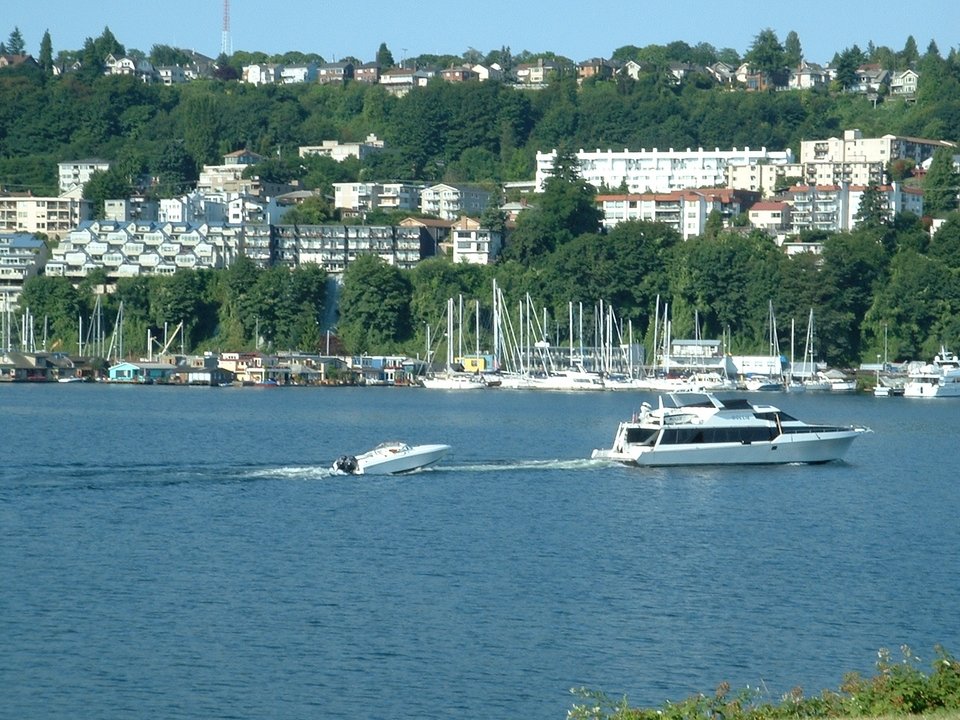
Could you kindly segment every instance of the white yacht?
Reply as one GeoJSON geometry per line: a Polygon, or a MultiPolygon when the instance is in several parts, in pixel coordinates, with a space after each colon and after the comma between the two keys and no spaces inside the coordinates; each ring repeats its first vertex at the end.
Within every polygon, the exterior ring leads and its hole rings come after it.
{"type": "Polygon", "coordinates": [[[904,387],[903,397],[920,397],[924,398],[943,397],[955,397],[960,396],[960,360],[951,352],[942,347],[939,353],[935,356],[932,362],[910,372],[904,387]]]}
{"type": "Polygon", "coordinates": [[[410,446],[402,442],[386,442],[369,451],[355,456],[346,455],[340,456],[333,464],[330,470],[339,474],[374,475],[397,474],[425,468],[440,461],[451,449],[449,445],[439,444],[410,446]]]}
{"type": "Polygon", "coordinates": [[[612,448],[593,450],[592,457],[645,466],[808,463],[820,463],[841,459],[855,438],[868,431],[865,427],[810,424],[799,420],[771,405],[750,403],[743,399],[721,400],[711,394],[678,394],[660,396],[658,408],[644,403],[639,414],[619,424],[612,448]]]}
{"type": "Polygon", "coordinates": [[[428,389],[451,390],[476,390],[486,388],[488,384],[483,376],[477,374],[461,372],[451,371],[428,376],[420,379],[422,386],[428,389]]]}
{"type": "Polygon", "coordinates": [[[581,366],[565,370],[531,374],[528,378],[530,382],[529,387],[533,389],[560,391],[601,391],[606,389],[603,377],[598,373],[588,371],[581,366]]]}

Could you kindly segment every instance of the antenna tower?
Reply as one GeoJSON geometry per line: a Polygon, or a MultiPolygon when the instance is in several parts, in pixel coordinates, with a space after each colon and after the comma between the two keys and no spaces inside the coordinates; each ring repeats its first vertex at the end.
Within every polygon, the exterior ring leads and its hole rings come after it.
{"type": "Polygon", "coordinates": [[[232,44],[230,34],[230,4],[229,0],[223,0],[223,18],[221,38],[221,55],[232,55],[232,44]]]}

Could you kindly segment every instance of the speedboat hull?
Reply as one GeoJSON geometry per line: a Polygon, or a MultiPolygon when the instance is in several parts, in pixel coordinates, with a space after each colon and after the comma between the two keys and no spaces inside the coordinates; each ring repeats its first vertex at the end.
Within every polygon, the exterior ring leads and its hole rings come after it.
{"type": "Polygon", "coordinates": [[[440,461],[450,450],[452,446],[441,444],[410,446],[403,443],[385,443],[372,450],[355,456],[342,456],[334,462],[332,470],[339,473],[362,475],[386,475],[410,472],[428,467],[440,461]]]}

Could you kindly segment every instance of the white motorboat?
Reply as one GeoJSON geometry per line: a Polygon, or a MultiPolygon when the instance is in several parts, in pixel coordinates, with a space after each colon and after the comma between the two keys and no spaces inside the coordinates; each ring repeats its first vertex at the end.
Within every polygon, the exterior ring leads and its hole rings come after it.
{"type": "Polygon", "coordinates": [[[435,444],[411,446],[405,443],[393,441],[382,443],[372,450],[355,456],[347,455],[340,456],[333,464],[331,469],[339,474],[370,475],[397,474],[421,469],[437,463],[449,452],[451,446],[443,444],[435,444]]]}
{"type": "Polygon", "coordinates": [[[783,391],[784,385],[780,379],[764,375],[751,375],[744,379],[744,389],[753,392],[770,392],[783,391]]]}
{"type": "Polygon", "coordinates": [[[488,384],[482,376],[472,373],[465,373],[452,371],[438,374],[422,378],[420,381],[423,387],[428,389],[451,390],[475,390],[487,388],[488,384]]]}
{"type": "Polygon", "coordinates": [[[865,427],[810,424],[799,420],[771,405],[749,403],[743,398],[722,400],[711,394],[677,394],[662,395],[656,408],[644,403],[639,414],[619,424],[612,448],[593,450],[592,457],[645,466],[821,463],[841,459],[855,438],[868,431],[865,427]]]}
{"type": "Polygon", "coordinates": [[[943,397],[955,397],[960,396],[960,360],[951,352],[941,346],[941,351],[934,357],[933,362],[911,371],[904,386],[903,397],[920,397],[924,398],[943,397]]]}

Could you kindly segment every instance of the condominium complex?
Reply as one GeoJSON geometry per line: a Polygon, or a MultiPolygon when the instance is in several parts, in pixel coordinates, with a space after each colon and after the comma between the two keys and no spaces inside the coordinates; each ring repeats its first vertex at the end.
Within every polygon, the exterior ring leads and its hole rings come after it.
{"type": "MultiPolygon", "coordinates": [[[[625,189],[629,193],[663,193],[690,189],[723,187],[726,183],[726,169],[730,165],[788,164],[794,162],[791,150],[780,151],[741,149],[707,151],[703,149],[679,151],[672,149],[662,151],[655,148],[650,150],[616,152],[611,150],[588,152],[581,149],[576,155],[580,177],[597,189],[625,189]]],[[[554,150],[548,153],[538,152],[536,158],[536,192],[543,192],[547,178],[552,175],[557,152],[554,150]]]]}

